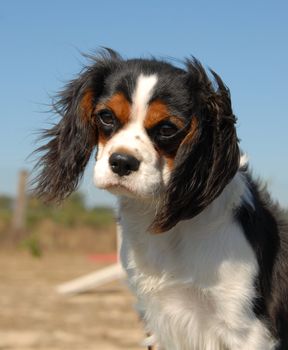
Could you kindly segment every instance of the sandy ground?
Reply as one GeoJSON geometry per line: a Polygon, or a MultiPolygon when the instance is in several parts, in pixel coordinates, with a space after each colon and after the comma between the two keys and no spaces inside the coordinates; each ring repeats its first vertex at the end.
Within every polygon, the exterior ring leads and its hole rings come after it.
{"type": "Polygon", "coordinates": [[[84,255],[47,255],[40,259],[36,259],[24,253],[6,252],[0,251],[0,350],[31,350],[35,349],[48,350],[107,350],[126,349],[137,350],[144,349],[139,345],[143,338],[143,330],[133,309],[134,301],[123,282],[114,282],[91,292],[79,295],[66,297],[57,294],[55,288],[58,284],[86,274],[102,267],[102,266],[91,261],[84,255]]]}

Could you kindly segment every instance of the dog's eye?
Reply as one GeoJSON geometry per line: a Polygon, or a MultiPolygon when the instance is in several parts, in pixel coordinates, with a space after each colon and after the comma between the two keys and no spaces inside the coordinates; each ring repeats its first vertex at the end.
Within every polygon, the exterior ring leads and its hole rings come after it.
{"type": "Polygon", "coordinates": [[[97,114],[99,122],[101,123],[103,127],[108,128],[114,128],[115,124],[116,124],[116,120],[113,114],[110,110],[106,109],[101,111],[97,114]]]}
{"type": "Polygon", "coordinates": [[[157,131],[158,137],[165,139],[167,139],[174,136],[177,132],[178,130],[177,126],[171,123],[172,122],[166,122],[168,123],[164,123],[159,126],[157,131]]]}

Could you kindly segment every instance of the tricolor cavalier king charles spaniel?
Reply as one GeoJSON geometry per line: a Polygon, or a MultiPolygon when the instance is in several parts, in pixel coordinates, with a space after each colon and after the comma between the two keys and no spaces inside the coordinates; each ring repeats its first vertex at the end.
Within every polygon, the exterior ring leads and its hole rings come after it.
{"type": "Polygon", "coordinates": [[[48,201],[61,201],[74,191],[94,149],[97,149],[94,180],[97,187],[111,192],[119,198],[119,225],[122,237],[121,260],[127,273],[130,287],[137,298],[137,307],[150,335],[147,339],[147,346],[170,350],[288,350],[288,226],[279,207],[272,202],[266,190],[253,180],[247,168],[247,163],[240,151],[235,127],[236,119],[232,110],[229,90],[214,71],[207,72],[195,58],[186,60],[181,69],[165,61],[154,59],[123,59],[114,51],[108,49],[91,58],[92,62],[59,95],[53,106],[60,117],[59,122],[43,134],[47,142],[37,150],[41,152],[36,180],[36,193],[48,201]]]}

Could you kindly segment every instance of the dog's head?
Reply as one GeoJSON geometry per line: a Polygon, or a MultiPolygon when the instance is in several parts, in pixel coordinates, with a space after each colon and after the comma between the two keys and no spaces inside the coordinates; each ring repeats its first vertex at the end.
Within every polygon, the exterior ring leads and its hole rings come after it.
{"type": "Polygon", "coordinates": [[[113,51],[108,50],[94,58],[93,64],[82,71],[79,77],[68,84],[54,105],[57,113],[61,116],[59,123],[44,133],[44,138],[49,138],[48,143],[38,149],[42,154],[38,163],[40,171],[36,179],[36,193],[49,201],[63,199],[75,189],[94,148],[97,150],[94,180],[97,186],[117,194],[146,200],[161,199],[161,205],[152,225],[153,232],[162,232],[168,230],[181,220],[191,218],[199,213],[217,197],[235,174],[239,165],[239,151],[235,127],[236,119],[232,112],[229,92],[217,74],[212,71],[213,81],[209,79],[202,65],[195,59],[187,60],[183,70],[168,63],[153,59],[124,60],[113,51]]]}

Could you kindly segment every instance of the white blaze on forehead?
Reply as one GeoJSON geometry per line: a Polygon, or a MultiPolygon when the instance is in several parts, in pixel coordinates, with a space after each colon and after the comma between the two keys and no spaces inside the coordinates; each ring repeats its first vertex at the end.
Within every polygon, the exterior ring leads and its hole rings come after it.
{"type": "Polygon", "coordinates": [[[154,88],[158,80],[156,75],[152,75],[146,76],[142,74],[138,77],[137,81],[136,88],[132,98],[132,120],[135,121],[143,122],[145,118],[149,101],[151,97],[153,92],[153,88],[154,88]]]}

